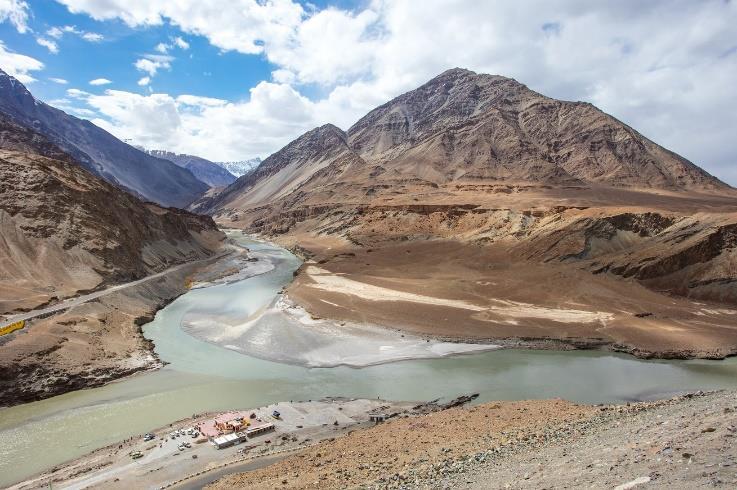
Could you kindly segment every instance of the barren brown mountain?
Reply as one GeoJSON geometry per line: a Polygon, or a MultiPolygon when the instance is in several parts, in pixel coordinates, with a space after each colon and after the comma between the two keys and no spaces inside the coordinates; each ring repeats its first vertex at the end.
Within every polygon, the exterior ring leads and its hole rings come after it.
{"type": "MultiPolygon", "coordinates": [[[[144,202],[91,174],[70,156],[43,136],[0,116],[0,315],[10,315],[55,303],[79,293],[133,280],[167,269],[171,266],[214,256],[224,238],[211,218],[144,202]]],[[[86,312],[35,320],[31,326],[15,334],[0,338],[0,405],[26,401],[93,384],[156,364],[139,330],[140,317],[150,316],[159,305],[186,290],[183,277],[178,277],[176,287],[162,279],[158,288],[135,292],[114,294],[104,300],[99,299],[84,307],[86,312]]]]}
{"type": "Polygon", "coordinates": [[[319,265],[305,268],[288,292],[315,315],[380,324],[440,336],[525,342],[604,346],[646,356],[679,357],[720,357],[737,352],[737,311],[731,308],[737,301],[737,193],[729,186],[588,103],[558,101],[539,94],[512,79],[454,69],[370,112],[346,132],[330,124],[311,130],[268,158],[252,173],[242,177],[216,196],[199,202],[197,209],[211,213],[217,221],[268,235],[287,245],[300,245],[319,265]],[[464,300],[470,308],[441,306],[438,298],[464,300]]]}

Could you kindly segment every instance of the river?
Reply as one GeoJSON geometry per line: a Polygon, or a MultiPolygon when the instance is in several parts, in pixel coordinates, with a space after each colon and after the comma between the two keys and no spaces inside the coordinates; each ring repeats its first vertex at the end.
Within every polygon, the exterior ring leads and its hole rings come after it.
{"type": "Polygon", "coordinates": [[[160,370],[135,376],[99,388],[82,390],[0,411],[0,485],[5,486],[106,445],[200,412],[260,406],[283,400],[304,400],[330,396],[341,396],[423,401],[475,392],[480,393],[480,401],[560,397],[575,401],[593,403],[642,400],[686,390],[725,388],[737,388],[737,358],[720,361],[643,361],[626,355],[589,351],[558,352],[546,351],[501,350],[444,358],[412,360],[363,367],[309,368],[255,358],[195,338],[180,328],[186,314],[248,315],[271,304],[280,289],[289,282],[300,260],[277,246],[233,237],[256,251],[278,256],[277,267],[268,273],[229,284],[189,291],[158,313],[154,321],[144,327],[144,334],[155,342],[157,354],[170,364],[160,370]]]}

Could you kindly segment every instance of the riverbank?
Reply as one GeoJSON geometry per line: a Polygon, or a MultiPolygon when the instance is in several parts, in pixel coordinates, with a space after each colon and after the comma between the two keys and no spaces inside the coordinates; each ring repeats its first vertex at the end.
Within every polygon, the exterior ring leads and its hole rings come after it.
{"type": "Polygon", "coordinates": [[[457,408],[418,417],[394,419],[374,427],[353,432],[287,457],[267,467],[223,478],[207,488],[214,489],[247,488],[427,488],[557,488],[583,487],[628,489],[651,482],[663,487],[692,488],[699,486],[733,487],[737,481],[737,445],[734,440],[737,433],[737,395],[734,391],[692,394],[661,401],[620,405],[577,405],[560,400],[489,403],[471,407],[457,408]]]}
{"type": "Polygon", "coordinates": [[[227,280],[233,275],[243,276],[249,267],[260,268],[248,262],[247,249],[227,242],[221,246],[217,256],[178,266],[156,276],[95,293],[86,298],[68,300],[62,304],[62,308],[26,322],[25,328],[3,338],[0,350],[0,407],[7,407],[48,398],[72,391],[100,386],[145,371],[155,370],[165,365],[155,352],[153,343],[143,336],[141,327],[152,320],[158,311],[189,290],[195,281],[201,285],[227,280]]]}
{"type": "Polygon", "coordinates": [[[380,400],[329,398],[315,401],[283,402],[257,408],[236,410],[223,413],[206,413],[183,419],[150,431],[154,436],[150,441],[140,435],[103,447],[75,460],[56,467],[43,474],[10,487],[18,490],[54,487],[65,488],[143,488],[175,486],[184,482],[190,484],[228,468],[236,468],[240,465],[278,458],[356,429],[372,425],[369,419],[372,414],[381,414],[392,417],[414,415],[442,409],[437,403],[391,402],[380,400]],[[242,416],[256,425],[273,424],[274,430],[250,438],[245,443],[217,450],[203,435],[193,437],[185,431],[193,427],[211,425],[214,418],[227,419],[242,416]],[[141,452],[141,457],[133,459],[130,454],[141,452]],[[180,448],[181,444],[188,442],[190,447],[180,448]],[[275,410],[279,412],[279,418],[272,417],[275,410]]]}
{"type": "Polygon", "coordinates": [[[513,348],[550,349],[594,349],[621,352],[647,359],[723,359],[737,354],[737,309],[723,304],[696,301],[651,290],[634,281],[607,274],[593,274],[565,263],[534,263],[516,260],[509,250],[450,240],[410,241],[361,247],[335,237],[317,237],[306,235],[278,237],[282,246],[293,247],[297,244],[307,260],[285,293],[314,317],[333,319],[337,322],[367,324],[397,329],[409,335],[456,342],[496,344],[513,348]]]}

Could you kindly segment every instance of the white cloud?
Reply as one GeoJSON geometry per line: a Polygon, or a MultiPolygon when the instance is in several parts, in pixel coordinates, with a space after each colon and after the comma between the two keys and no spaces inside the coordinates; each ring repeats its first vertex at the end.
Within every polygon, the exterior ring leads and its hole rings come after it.
{"type": "Polygon", "coordinates": [[[63,37],[64,31],[59,27],[55,26],[49,29],[48,29],[46,34],[51,37],[55,39],[59,39],[63,37]]]}
{"type": "Polygon", "coordinates": [[[36,38],[36,42],[40,45],[48,49],[50,53],[57,54],[59,50],[56,42],[49,39],[43,38],[36,38]]]}
{"type": "Polygon", "coordinates": [[[233,50],[247,54],[257,54],[262,52],[264,43],[285,42],[292,34],[294,28],[300,24],[305,13],[301,5],[291,0],[272,0],[264,2],[258,0],[220,1],[179,0],[175,2],[166,0],[107,0],[103,2],[96,0],[58,0],[75,13],[86,13],[98,20],[119,18],[131,26],[162,25],[165,19],[178,26],[185,32],[207,37],[213,45],[226,50],[233,50]]]}
{"type": "Polygon", "coordinates": [[[147,73],[149,77],[153,77],[161,69],[171,69],[171,62],[175,58],[165,55],[146,54],[143,58],[138,59],[133,65],[140,71],[147,73]]]}
{"type": "Polygon", "coordinates": [[[190,48],[189,43],[186,42],[183,38],[179,37],[175,37],[172,42],[178,47],[183,50],[186,50],[190,48]]]}
{"type": "Polygon", "coordinates": [[[314,104],[287,85],[262,82],[250,90],[250,99],[244,102],[234,103],[214,98],[189,95],[181,95],[175,98],[166,94],[142,95],[124,91],[108,90],[102,95],[93,95],[73,89],[67,91],[70,97],[83,100],[98,116],[92,121],[120,138],[130,140],[143,146],[166,148],[178,152],[203,155],[216,160],[235,160],[258,155],[265,155],[289,142],[293,135],[303,132],[322,122],[314,117],[318,110],[314,104]]]}
{"type": "Polygon", "coordinates": [[[176,102],[183,105],[187,105],[197,107],[217,107],[227,105],[228,101],[220,99],[208,97],[188,95],[181,95],[176,98],[176,102]]]}
{"type": "Polygon", "coordinates": [[[42,70],[45,65],[37,59],[10,51],[5,46],[1,39],[0,42],[0,68],[26,85],[37,80],[31,76],[30,72],[42,70]]]}
{"type": "MultiPolygon", "coordinates": [[[[101,42],[104,38],[103,34],[83,31],[72,25],[66,25],[64,26],[55,26],[48,29],[46,33],[48,36],[58,40],[62,38],[66,34],[74,34],[89,42],[101,42]]],[[[4,0],[0,0],[1,3],[4,0]]]]}
{"type": "Polygon", "coordinates": [[[137,83],[140,86],[146,86],[150,84],[151,80],[152,79],[148,76],[143,76],[145,77],[140,78],[137,83]]]}
{"type": "Polygon", "coordinates": [[[67,95],[73,98],[80,99],[85,99],[91,95],[90,93],[79,89],[73,88],[71,88],[66,91],[67,95]]]}
{"type": "Polygon", "coordinates": [[[108,79],[104,78],[98,78],[89,81],[89,84],[94,86],[98,86],[110,84],[112,83],[112,81],[108,79]]]}
{"type": "Polygon", "coordinates": [[[65,79],[60,78],[56,78],[52,77],[53,78],[49,78],[49,80],[55,83],[60,84],[68,84],[68,81],[65,79]]]}
{"type": "MultiPolygon", "coordinates": [[[[138,0],[60,0],[74,12],[85,12],[97,19],[120,19],[132,26],[158,25],[167,22],[187,33],[203,36],[219,49],[262,55],[275,65],[269,92],[273,95],[287,89],[305,101],[297,106],[311,115],[294,124],[277,106],[268,106],[271,136],[249,146],[228,135],[218,135],[219,142],[233,146],[216,150],[221,153],[259,148],[268,153],[303,130],[303,121],[330,121],[345,127],[376,105],[417,86],[446,69],[456,66],[513,77],[541,93],[561,99],[590,101],[653,139],[737,185],[737,149],[732,144],[737,122],[737,2],[676,0],[597,2],[578,0],[538,2],[411,0],[370,0],[352,11],[335,8],[305,10],[298,2],[289,0],[258,1],[138,0]],[[322,98],[309,101],[288,85],[319,84],[322,98]]],[[[205,117],[243,104],[232,104],[200,111],[198,117],[205,117]]],[[[209,131],[189,133],[194,147],[209,131]]],[[[230,114],[241,130],[250,125],[230,114]]],[[[181,127],[197,124],[181,116],[181,127]]],[[[153,76],[160,66],[141,70],[153,76]]],[[[220,131],[238,133],[224,125],[217,125],[220,131]]],[[[118,132],[128,123],[117,121],[118,132]]],[[[256,103],[245,105],[253,112],[256,103]]]]}
{"type": "Polygon", "coordinates": [[[154,48],[154,50],[161,54],[165,55],[171,50],[176,47],[180,49],[185,50],[189,49],[189,44],[180,36],[170,38],[171,43],[166,43],[162,42],[158,43],[154,48]]]}
{"type": "Polygon", "coordinates": [[[14,26],[18,32],[23,33],[27,32],[28,28],[27,24],[29,7],[26,1],[19,0],[0,0],[0,23],[7,21],[14,25],[14,26]]]}
{"type": "Polygon", "coordinates": [[[83,39],[89,42],[100,42],[104,40],[104,36],[102,34],[90,32],[86,32],[81,35],[82,39],[83,39]]]}

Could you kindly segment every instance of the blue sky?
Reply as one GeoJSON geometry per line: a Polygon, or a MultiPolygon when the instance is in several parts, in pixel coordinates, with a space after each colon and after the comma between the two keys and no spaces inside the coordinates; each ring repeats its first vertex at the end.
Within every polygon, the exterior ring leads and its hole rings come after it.
{"type": "Polygon", "coordinates": [[[149,89],[142,89],[136,84],[143,74],[131,68],[136,60],[148,53],[155,53],[154,47],[161,43],[170,43],[172,37],[181,36],[191,47],[185,52],[178,52],[170,70],[160,70],[151,84],[151,90],[163,90],[176,95],[200,91],[212,97],[237,100],[248,96],[248,89],[269,76],[272,69],[260,56],[244,56],[232,51],[225,52],[213,46],[204,37],[184,34],[176,27],[169,25],[150,27],[130,27],[120,20],[97,21],[84,14],[73,14],[64,6],[53,1],[30,2],[32,12],[27,25],[42,37],[56,42],[59,51],[56,55],[37,43],[33,35],[21,34],[8,22],[0,24],[0,39],[16,51],[43,61],[45,77],[32,84],[33,94],[45,101],[63,98],[67,88],[73,86],[99,92],[109,88],[145,93],[149,89]],[[79,31],[97,33],[104,37],[100,42],[87,42],[79,35],[66,33],[59,40],[47,35],[49,28],[74,25],[79,31]],[[89,80],[106,78],[114,83],[93,89],[88,84],[89,80]],[[53,82],[49,78],[66,79],[69,83],[65,87],[53,82]]]}
{"type": "Polygon", "coordinates": [[[301,2],[289,0],[0,0],[0,67],[18,77],[39,98],[77,116],[87,118],[119,137],[147,147],[194,154],[215,160],[237,160],[268,155],[312,127],[329,122],[345,129],[374,107],[455,66],[512,77],[543,94],[560,99],[588,101],[730,183],[737,184],[737,147],[732,143],[737,126],[737,3],[720,0],[622,0],[618,2],[580,0],[520,1],[484,0],[378,0],[301,2]],[[90,80],[106,79],[111,83],[91,85],[90,80]]]}

